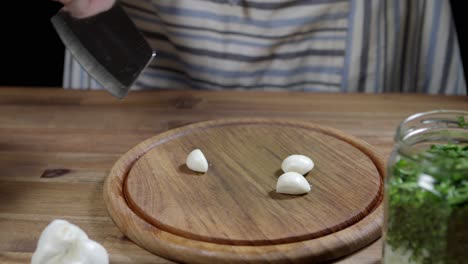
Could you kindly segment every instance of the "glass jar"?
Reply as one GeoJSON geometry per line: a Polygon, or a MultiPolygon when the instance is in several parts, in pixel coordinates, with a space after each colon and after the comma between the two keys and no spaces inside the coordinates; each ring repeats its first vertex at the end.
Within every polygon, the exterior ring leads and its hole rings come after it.
{"type": "Polygon", "coordinates": [[[399,126],[396,131],[394,148],[388,164],[387,176],[385,180],[383,246],[383,263],[388,264],[422,263],[453,264],[468,263],[468,111],[444,110],[439,110],[415,114],[405,119],[399,126]]]}

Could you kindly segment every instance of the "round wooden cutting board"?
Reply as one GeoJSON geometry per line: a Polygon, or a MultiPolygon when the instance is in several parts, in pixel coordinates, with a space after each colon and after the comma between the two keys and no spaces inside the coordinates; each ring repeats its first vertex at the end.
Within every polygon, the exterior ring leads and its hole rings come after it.
{"type": "Polygon", "coordinates": [[[108,211],[118,228],[135,243],[156,254],[169,259],[186,263],[243,263],[247,262],[302,263],[318,262],[344,256],[371,243],[381,235],[384,162],[369,144],[335,129],[311,123],[272,119],[223,119],[192,124],[157,135],[137,145],[119,159],[106,179],[104,189],[104,198],[108,211]],[[314,169],[305,176],[311,187],[311,191],[304,195],[289,195],[276,193],[276,183],[281,171],[282,160],[293,153],[309,156],[315,163],[314,169]],[[185,166],[186,156],[195,148],[202,150],[209,163],[208,173],[195,173],[185,166]]]}

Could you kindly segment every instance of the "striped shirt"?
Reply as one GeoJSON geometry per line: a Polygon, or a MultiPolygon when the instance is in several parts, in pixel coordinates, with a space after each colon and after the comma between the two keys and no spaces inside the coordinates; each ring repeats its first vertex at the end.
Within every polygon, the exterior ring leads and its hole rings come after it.
{"type": "MultiPolygon", "coordinates": [[[[370,93],[393,92],[441,94],[466,94],[466,88],[457,36],[448,0],[272,0],[265,1],[223,0],[121,0],[122,5],[157,53],[153,62],[142,74],[131,89],[192,89],[279,90],[325,92],[363,92],[370,93]]],[[[85,72],[67,51],[65,59],[64,88],[101,89],[100,85],[85,72]]]]}

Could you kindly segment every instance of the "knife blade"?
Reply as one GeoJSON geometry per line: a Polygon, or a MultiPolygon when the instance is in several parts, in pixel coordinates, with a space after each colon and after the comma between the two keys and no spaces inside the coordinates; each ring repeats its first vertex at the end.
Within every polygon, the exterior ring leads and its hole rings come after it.
{"type": "Polygon", "coordinates": [[[156,54],[147,41],[120,5],[116,2],[113,7],[106,11],[90,17],[82,18],[75,18],[68,12],[63,9],[59,11],[50,19],[61,40],[73,56],[86,71],[109,92],[117,98],[122,99],[129,93],[130,89],[146,67],[150,64],[156,54]]]}

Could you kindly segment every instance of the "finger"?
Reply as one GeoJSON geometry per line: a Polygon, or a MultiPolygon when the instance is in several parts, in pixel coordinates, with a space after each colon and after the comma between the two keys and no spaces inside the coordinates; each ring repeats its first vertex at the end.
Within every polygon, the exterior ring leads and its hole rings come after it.
{"type": "Polygon", "coordinates": [[[71,13],[72,17],[82,18],[92,16],[100,13],[106,11],[112,7],[116,0],[58,0],[61,1],[67,2],[64,7],[64,9],[71,13]]]}

